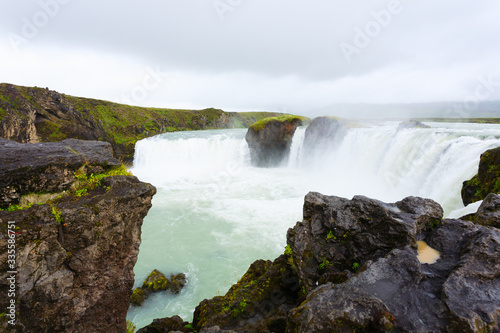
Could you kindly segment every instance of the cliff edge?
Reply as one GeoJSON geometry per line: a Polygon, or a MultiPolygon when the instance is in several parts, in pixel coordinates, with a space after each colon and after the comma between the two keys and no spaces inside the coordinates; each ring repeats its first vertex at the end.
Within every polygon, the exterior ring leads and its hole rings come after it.
{"type": "Polygon", "coordinates": [[[138,256],[142,222],[151,206],[151,200],[156,191],[154,187],[130,176],[120,163],[113,158],[111,144],[92,141],[68,140],[56,143],[21,144],[6,140],[0,140],[0,173],[3,208],[0,212],[0,295],[0,307],[7,310],[1,318],[0,331],[13,332],[124,332],[126,328],[126,315],[134,281],[133,268],[138,256]]]}

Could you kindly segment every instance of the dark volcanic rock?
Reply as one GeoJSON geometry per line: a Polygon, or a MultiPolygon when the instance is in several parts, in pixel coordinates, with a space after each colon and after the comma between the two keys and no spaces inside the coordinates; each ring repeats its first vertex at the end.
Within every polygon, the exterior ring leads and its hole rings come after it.
{"type": "Polygon", "coordinates": [[[304,139],[304,149],[308,152],[319,151],[332,145],[336,140],[340,139],[345,135],[346,131],[345,124],[346,126],[346,121],[340,118],[324,117],[318,117],[313,119],[306,129],[304,139]]]}
{"type": "Polygon", "coordinates": [[[466,206],[471,203],[482,200],[490,193],[500,193],[500,147],[484,152],[481,156],[478,170],[478,174],[468,181],[464,181],[461,194],[463,202],[466,206]]]}
{"type": "Polygon", "coordinates": [[[461,219],[466,219],[480,225],[486,226],[490,226],[500,228],[500,195],[492,193],[489,193],[483,201],[475,214],[471,214],[461,219]]]}
{"type": "Polygon", "coordinates": [[[173,317],[166,318],[160,319],[156,319],[149,325],[143,328],[138,330],[137,333],[158,333],[181,332],[192,332],[192,328],[190,323],[183,321],[178,315],[173,317]]]}
{"type": "Polygon", "coordinates": [[[312,192],[306,196],[304,206],[304,220],[288,231],[287,240],[291,248],[301,281],[308,292],[315,288],[318,283],[333,282],[340,282],[350,277],[353,265],[358,267],[370,260],[375,260],[386,255],[393,249],[410,245],[416,241],[418,231],[430,228],[441,220],[443,212],[441,207],[433,200],[409,197],[395,204],[388,204],[361,196],[356,196],[351,200],[335,197],[331,197],[312,192]]]}
{"type": "Polygon", "coordinates": [[[297,127],[302,124],[302,117],[287,116],[285,117],[267,118],[256,123],[249,127],[246,136],[246,140],[250,150],[251,161],[253,165],[260,167],[276,167],[288,160],[291,145],[293,136],[297,127]]]}
{"type": "Polygon", "coordinates": [[[187,284],[186,274],[180,273],[175,276],[171,273],[170,280],[162,273],[158,270],[154,269],[139,288],[135,288],[130,299],[131,304],[138,306],[142,305],[144,301],[148,298],[151,293],[162,291],[169,291],[174,294],[178,294],[183,288],[187,284]]]}
{"type": "MultiPolygon", "coordinates": [[[[239,332],[285,332],[288,312],[297,305],[299,289],[298,279],[292,268],[288,263],[285,256],[281,256],[273,262],[260,260],[253,263],[238,283],[232,286],[225,296],[202,301],[195,310],[193,325],[198,331],[204,331],[216,326],[223,329],[230,329],[239,332]]],[[[216,328],[212,328],[214,332],[218,332],[216,328]]]]}
{"type": "Polygon", "coordinates": [[[105,142],[89,141],[70,139],[53,143],[21,144],[0,138],[0,208],[4,208],[10,204],[17,204],[21,195],[33,192],[59,192],[68,190],[74,179],[74,172],[84,166],[89,169],[97,168],[101,171],[121,164],[113,157],[111,145],[105,142]]]}
{"type": "Polygon", "coordinates": [[[409,197],[392,205],[357,195],[351,200],[310,192],[306,197],[304,207],[304,220],[288,231],[288,245],[284,254],[274,261],[256,261],[238,283],[231,288],[226,295],[201,302],[195,311],[193,327],[200,332],[221,332],[228,329],[237,332],[443,332],[497,332],[500,328],[500,231],[460,220],[441,220],[443,211],[433,200],[409,197]],[[416,240],[423,240],[440,252],[440,257],[435,264],[423,264],[418,260],[416,240]]]}
{"type": "MultiPolygon", "coordinates": [[[[17,319],[16,332],[124,332],[126,324],[126,315],[134,281],[133,268],[136,262],[139,249],[142,221],[151,206],[151,199],[155,192],[155,187],[138,181],[135,177],[116,176],[103,178],[101,186],[81,198],[66,196],[49,204],[37,205],[25,210],[0,212],[1,228],[0,246],[2,250],[0,260],[0,293],[6,296],[8,287],[6,278],[10,269],[7,265],[7,221],[14,221],[20,233],[16,236],[17,254],[17,319]]],[[[7,297],[0,300],[1,307],[6,308],[7,297]]]]}
{"type": "Polygon", "coordinates": [[[419,128],[430,128],[430,126],[426,125],[421,122],[417,120],[415,120],[411,119],[413,120],[408,120],[400,123],[397,129],[398,130],[419,128]]]}

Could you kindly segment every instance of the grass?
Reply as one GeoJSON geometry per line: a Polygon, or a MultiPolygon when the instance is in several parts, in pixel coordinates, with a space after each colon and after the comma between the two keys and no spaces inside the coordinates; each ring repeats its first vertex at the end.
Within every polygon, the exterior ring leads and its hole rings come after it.
{"type": "Polygon", "coordinates": [[[309,118],[301,116],[291,115],[281,115],[283,116],[265,118],[254,123],[254,124],[250,125],[250,128],[254,129],[255,131],[259,131],[263,130],[266,126],[268,124],[273,121],[282,122],[280,123],[287,122],[299,121],[300,123],[301,124],[307,121],[309,118]]]}

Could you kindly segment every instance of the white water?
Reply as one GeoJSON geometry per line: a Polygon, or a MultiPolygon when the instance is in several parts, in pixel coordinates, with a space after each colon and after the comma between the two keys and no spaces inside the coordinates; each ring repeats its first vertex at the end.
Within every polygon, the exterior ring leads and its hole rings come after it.
{"type": "Polygon", "coordinates": [[[342,140],[333,143],[324,151],[305,152],[302,144],[305,129],[299,128],[295,134],[288,165],[276,169],[255,168],[250,166],[248,149],[244,139],[246,130],[228,130],[169,133],[138,141],[132,172],[142,180],[152,183],[158,188],[152,208],[144,221],[139,257],[135,269],[137,287],[155,267],[166,274],[183,272],[188,274],[188,286],[177,296],[161,293],[151,296],[142,307],[131,307],[127,316],[139,327],[147,325],[155,318],[177,315],[191,321],[194,308],[203,299],[225,294],[229,287],[238,280],[255,259],[273,259],[283,252],[286,240],[286,231],[302,218],[303,197],[310,191],[350,198],[354,195],[361,194],[388,202],[398,201],[409,195],[433,198],[444,207],[446,215],[456,215],[468,212],[461,203],[460,192],[462,182],[476,174],[480,154],[488,149],[500,146],[500,125],[428,123],[434,128],[396,131],[397,123],[386,122],[378,124],[369,124],[364,128],[351,128],[342,140]]]}

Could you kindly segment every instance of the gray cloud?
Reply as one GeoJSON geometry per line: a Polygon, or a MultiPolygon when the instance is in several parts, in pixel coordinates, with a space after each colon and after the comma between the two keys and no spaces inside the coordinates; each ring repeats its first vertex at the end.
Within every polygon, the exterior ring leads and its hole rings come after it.
{"type": "MultiPolygon", "coordinates": [[[[313,107],[318,107],[337,102],[418,102],[459,99],[467,95],[479,76],[500,74],[497,61],[500,57],[500,3],[483,0],[473,2],[444,0],[439,2],[425,0],[347,1],[262,0],[116,1],[41,0],[37,1],[2,1],[0,13],[0,31],[4,37],[0,46],[3,54],[2,81],[31,85],[48,85],[64,92],[116,100],[122,92],[126,93],[139,83],[145,69],[158,67],[167,74],[162,85],[137,102],[141,104],[159,103],[165,106],[215,106],[244,109],[288,104],[313,107]],[[15,54],[11,41],[14,35],[23,38],[15,54]],[[26,22],[34,25],[37,32],[26,36],[26,22]],[[355,50],[346,59],[345,44],[355,50]],[[218,12],[213,4],[218,4],[228,11],[218,12]],[[48,21],[44,22],[42,13],[47,13],[48,21]]],[[[489,98],[500,98],[500,91],[495,91],[489,98]]]]}

